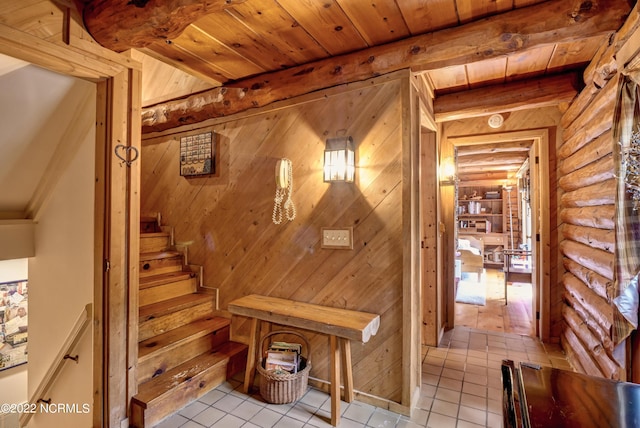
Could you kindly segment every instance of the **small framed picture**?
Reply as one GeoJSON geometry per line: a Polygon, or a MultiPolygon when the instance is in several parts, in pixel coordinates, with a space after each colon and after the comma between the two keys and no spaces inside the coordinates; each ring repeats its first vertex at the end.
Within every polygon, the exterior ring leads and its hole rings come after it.
{"type": "Polygon", "coordinates": [[[180,137],[180,175],[186,177],[190,176],[215,175],[217,166],[216,157],[217,159],[216,140],[216,134],[212,132],[205,132],[197,134],[184,136],[180,137]]]}

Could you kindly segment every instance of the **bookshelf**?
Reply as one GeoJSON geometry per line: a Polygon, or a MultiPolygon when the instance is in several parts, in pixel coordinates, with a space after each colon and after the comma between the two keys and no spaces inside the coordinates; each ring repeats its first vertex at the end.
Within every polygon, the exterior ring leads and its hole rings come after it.
{"type": "MultiPolygon", "coordinates": [[[[482,239],[484,244],[484,263],[486,267],[503,267],[504,263],[503,250],[509,246],[509,236],[508,232],[509,224],[508,196],[502,185],[486,186],[471,182],[466,183],[459,183],[457,191],[456,214],[456,223],[458,230],[458,235],[473,235],[482,239]]],[[[514,219],[516,225],[518,220],[514,219]]]]}

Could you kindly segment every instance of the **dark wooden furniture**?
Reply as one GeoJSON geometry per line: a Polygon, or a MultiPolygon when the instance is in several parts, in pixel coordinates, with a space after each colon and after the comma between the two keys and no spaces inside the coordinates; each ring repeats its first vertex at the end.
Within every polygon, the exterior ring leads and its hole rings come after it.
{"type": "Polygon", "coordinates": [[[504,283],[505,306],[508,304],[507,293],[507,288],[508,282],[521,282],[532,283],[532,273],[530,269],[515,268],[511,266],[512,262],[512,257],[515,256],[529,257],[532,255],[532,251],[528,250],[512,249],[506,249],[502,252],[505,258],[504,283]]]}
{"type": "Polygon", "coordinates": [[[534,364],[522,363],[516,366],[512,360],[503,360],[502,367],[504,428],[519,427],[548,427],[602,428],[606,427],[617,428],[636,427],[640,426],[640,384],[616,381],[549,367],[541,367],[534,364]]]}

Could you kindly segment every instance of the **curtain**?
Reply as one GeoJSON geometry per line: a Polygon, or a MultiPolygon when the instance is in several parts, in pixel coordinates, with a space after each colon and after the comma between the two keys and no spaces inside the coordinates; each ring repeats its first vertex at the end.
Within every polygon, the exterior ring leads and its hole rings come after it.
{"type": "Polygon", "coordinates": [[[621,78],[613,123],[614,139],[618,146],[614,153],[614,163],[617,169],[616,173],[617,181],[615,230],[616,236],[615,256],[613,302],[617,309],[614,313],[614,327],[613,338],[616,345],[628,337],[631,332],[638,327],[638,285],[640,268],[640,103],[638,80],[639,74],[634,75],[625,75],[621,78]]]}

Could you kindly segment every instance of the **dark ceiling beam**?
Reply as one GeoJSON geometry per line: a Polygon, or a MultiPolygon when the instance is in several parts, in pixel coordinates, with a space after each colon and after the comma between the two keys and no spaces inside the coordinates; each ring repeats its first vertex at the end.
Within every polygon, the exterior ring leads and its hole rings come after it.
{"type": "MultiPolygon", "coordinates": [[[[459,159],[462,157],[482,154],[483,155],[491,155],[497,153],[516,152],[529,152],[533,142],[531,141],[521,141],[481,144],[465,145],[457,147],[457,155],[459,159]]],[[[507,120],[509,115],[505,114],[504,117],[505,121],[507,120]]]]}
{"type": "Polygon", "coordinates": [[[142,48],[162,40],[172,39],[178,36],[191,24],[204,15],[222,10],[236,4],[242,3],[247,0],[92,0],[87,3],[83,10],[83,19],[86,29],[96,41],[104,47],[119,52],[132,48],[142,48]]]}
{"type": "Polygon", "coordinates": [[[553,76],[508,83],[454,93],[437,97],[434,101],[435,122],[442,122],[466,118],[537,108],[548,107],[571,102],[579,91],[580,79],[578,73],[567,73],[553,76]]]}
{"type": "Polygon", "coordinates": [[[435,32],[299,66],[229,83],[217,88],[182,99],[153,106],[143,109],[143,133],[159,131],[216,117],[229,115],[326,88],[356,81],[360,81],[383,74],[407,68],[422,71],[477,62],[531,49],[601,35],[609,35],[619,29],[630,10],[627,0],[603,0],[586,2],[579,0],[553,0],[524,8],[515,10],[458,27],[435,32]]]}

